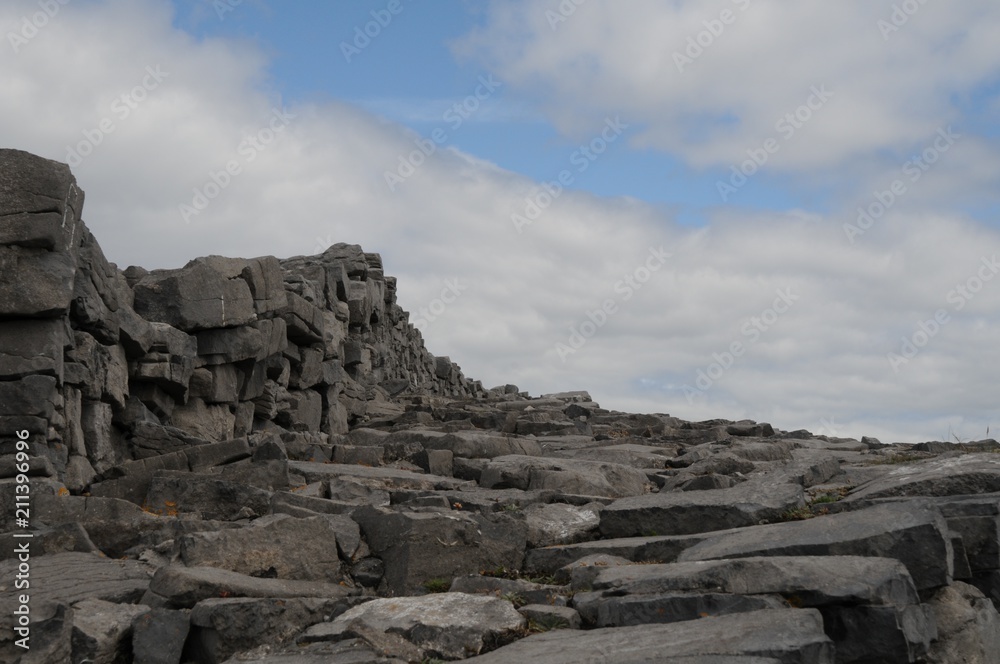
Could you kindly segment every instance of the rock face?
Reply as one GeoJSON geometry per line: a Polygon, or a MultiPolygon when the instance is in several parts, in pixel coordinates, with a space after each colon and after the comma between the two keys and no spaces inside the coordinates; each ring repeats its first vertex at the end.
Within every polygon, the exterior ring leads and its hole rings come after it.
{"type": "Polygon", "coordinates": [[[110,264],[81,218],[84,196],[67,166],[18,151],[0,150],[0,599],[0,662],[414,662],[464,658],[486,662],[911,663],[996,662],[1000,642],[1000,446],[994,440],[956,446],[936,442],[905,446],[784,432],[765,422],[687,421],[664,414],[638,415],[602,410],[585,391],[530,397],[511,384],[486,390],[445,357],[433,357],[399,305],[379,256],[342,243],[312,258],[196,258],[180,269],[150,271],[110,264]]]}

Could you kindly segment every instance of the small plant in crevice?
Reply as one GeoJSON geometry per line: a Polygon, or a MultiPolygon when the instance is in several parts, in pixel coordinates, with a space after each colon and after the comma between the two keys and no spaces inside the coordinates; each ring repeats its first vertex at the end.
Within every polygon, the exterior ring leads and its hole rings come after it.
{"type": "Polygon", "coordinates": [[[433,578],[424,582],[423,586],[426,591],[430,593],[441,593],[448,592],[451,586],[451,580],[444,578],[433,578]]]}

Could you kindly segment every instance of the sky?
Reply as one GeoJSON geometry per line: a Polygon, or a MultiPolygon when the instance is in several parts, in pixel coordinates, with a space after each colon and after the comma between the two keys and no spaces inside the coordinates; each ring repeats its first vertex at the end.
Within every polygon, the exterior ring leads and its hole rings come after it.
{"type": "Polygon", "coordinates": [[[896,442],[997,438],[1000,294],[1000,5],[993,0],[709,0],[365,0],[9,0],[0,5],[0,143],[70,164],[87,197],[83,218],[118,267],[173,268],[201,255],[312,255],[337,242],[356,243],[383,256],[386,273],[399,279],[398,299],[435,354],[448,356],[487,387],[511,383],[534,394],[585,389],[606,409],[671,414],[684,419],[754,419],[787,430],[896,442]]]}

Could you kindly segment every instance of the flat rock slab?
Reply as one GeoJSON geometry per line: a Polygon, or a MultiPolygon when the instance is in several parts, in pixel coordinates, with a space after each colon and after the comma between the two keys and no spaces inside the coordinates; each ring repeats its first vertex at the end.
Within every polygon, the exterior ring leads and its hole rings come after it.
{"type": "Polygon", "coordinates": [[[805,505],[802,486],[795,484],[781,484],[770,486],[747,482],[728,489],[658,493],[620,499],[605,507],[601,515],[600,531],[608,538],[648,535],[683,535],[756,525],[762,522],[779,520],[786,511],[805,505]]]}
{"type": "Polygon", "coordinates": [[[189,648],[193,660],[207,662],[223,661],[232,654],[266,644],[273,646],[289,641],[307,627],[329,620],[363,600],[359,598],[325,599],[319,598],[211,598],[200,601],[191,611],[190,622],[192,629],[189,648]]]}
{"type": "Polygon", "coordinates": [[[572,543],[590,539],[595,535],[600,522],[600,512],[603,507],[599,502],[583,506],[576,506],[559,503],[534,504],[523,509],[528,528],[528,544],[533,547],[542,547],[551,545],[572,543]]]}
{"type": "Polygon", "coordinates": [[[185,567],[178,565],[169,565],[158,570],[149,585],[149,590],[165,599],[170,608],[189,608],[203,600],[214,597],[263,597],[280,598],[295,597],[342,598],[356,594],[354,590],[345,586],[319,582],[252,577],[227,570],[204,567],[185,567]]]}
{"type": "MultiPolygon", "coordinates": [[[[337,544],[338,530],[329,518],[322,516],[300,519],[282,515],[261,518],[244,528],[194,533],[179,537],[180,558],[187,566],[205,566],[225,569],[253,576],[269,575],[283,579],[314,580],[336,583],[343,579],[337,544]]],[[[355,534],[359,530],[354,523],[355,534]]]]}
{"type": "Polygon", "coordinates": [[[843,556],[750,558],[653,565],[575,568],[572,573],[574,589],[589,590],[574,595],[574,605],[587,623],[603,627],[675,622],[766,608],[803,607],[818,608],[824,616],[826,630],[837,647],[838,656],[848,649],[872,661],[905,663],[926,652],[933,631],[909,574],[903,564],[893,559],[843,556]]]}
{"type": "Polygon", "coordinates": [[[1000,492],[1000,454],[982,453],[931,459],[921,462],[902,465],[891,470],[882,476],[858,487],[845,500],[849,502],[867,499],[898,496],[944,496],[1000,492]]]}
{"type": "Polygon", "coordinates": [[[682,552],[677,561],[683,561],[762,556],[828,556],[845,555],[895,558],[906,566],[918,590],[947,585],[952,577],[953,552],[946,522],[938,512],[923,505],[893,503],[857,511],[818,517],[806,520],[758,526],[716,535],[682,552]]]}
{"type": "Polygon", "coordinates": [[[422,592],[428,582],[448,583],[455,577],[495,568],[520,569],[526,543],[524,522],[509,516],[501,515],[487,516],[458,511],[442,512],[398,512],[363,506],[353,514],[359,523],[372,552],[385,563],[385,571],[382,586],[386,592],[396,595],[422,592]]]}
{"type": "Polygon", "coordinates": [[[583,449],[562,449],[548,453],[550,457],[606,462],[624,465],[639,469],[664,469],[668,459],[676,455],[676,447],[659,447],[627,443],[615,445],[594,447],[587,447],[583,449]]]}
{"type": "Polygon", "coordinates": [[[347,464],[329,464],[299,461],[289,461],[289,471],[304,476],[308,483],[319,482],[344,477],[369,480],[382,485],[387,490],[402,489],[425,490],[455,490],[465,486],[474,486],[473,483],[448,477],[419,473],[406,470],[384,467],[371,467],[347,464]]]}
{"type": "Polygon", "coordinates": [[[570,459],[560,459],[514,455],[493,458],[484,466],[480,479],[480,485],[485,488],[513,488],[525,490],[548,489],[567,493],[615,498],[643,495],[650,489],[649,481],[644,472],[621,464],[570,459]]]}
{"type": "Polygon", "coordinates": [[[583,558],[597,554],[602,554],[620,557],[635,562],[643,562],[652,561],[661,563],[674,562],[683,551],[694,546],[720,533],[651,537],[632,537],[597,540],[565,545],[558,545],[528,550],[526,556],[526,567],[529,572],[537,574],[551,574],[562,568],[583,558]]]}
{"type": "MultiPolygon", "coordinates": [[[[136,603],[148,588],[153,570],[145,563],[129,560],[113,560],[93,553],[66,552],[46,556],[32,557],[30,562],[31,602],[36,603],[51,601],[72,604],[85,599],[98,599],[118,603],[136,603]]],[[[16,606],[14,599],[18,593],[13,584],[19,561],[15,558],[0,562],[0,578],[4,579],[4,589],[0,593],[4,606],[16,606]]]]}
{"type": "Polygon", "coordinates": [[[466,660],[478,664],[507,664],[511,662],[536,662],[548,664],[576,664],[583,662],[626,664],[650,664],[654,662],[689,662],[693,664],[725,664],[755,662],[777,662],[783,664],[834,664],[834,645],[823,632],[823,621],[819,612],[812,609],[781,609],[749,612],[679,623],[596,629],[587,631],[557,630],[531,636],[484,655],[466,660]]]}
{"type": "Polygon", "coordinates": [[[494,597],[450,592],[423,596],[377,599],[348,610],[332,622],[313,626],[305,632],[302,641],[333,640],[353,636],[352,626],[356,621],[371,629],[401,636],[429,654],[450,659],[458,659],[479,653],[487,642],[524,627],[526,620],[508,601],[494,597]]]}
{"type": "Polygon", "coordinates": [[[748,595],[777,594],[793,600],[797,606],[813,607],[835,604],[859,604],[905,606],[920,603],[915,586],[905,566],[895,559],[852,556],[775,556],[671,563],[665,564],[594,567],[579,567],[572,573],[572,587],[579,590],[585,587],[608,595],[657,593],[675,591],[703,590],[748,595]]]}

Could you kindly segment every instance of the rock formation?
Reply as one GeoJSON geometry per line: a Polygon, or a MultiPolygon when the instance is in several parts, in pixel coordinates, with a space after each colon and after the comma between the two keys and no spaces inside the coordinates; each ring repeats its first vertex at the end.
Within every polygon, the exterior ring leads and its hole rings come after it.
{"type": "Polygon", "coordinates": [[[0,150],[0,599],[0,662],[133,662],[390,663],[466,659],[485,662],[884,663],[1000,662],[1000,446],[993,439],[967,444],[892,445],[785,431],[751,421],[688,422],[665,414],[639,415],[602,410],[584,391],[530,397],[512,385],[486,390],[446,357],[433,357],[395,299],[395,279],[384,276],[381,258],[354,245],[336,244],[317,257],[199,258],[175,270],[120,269],[109,263],[81,218],[84,196],[67,166],[15,150],[0,150]]]}

